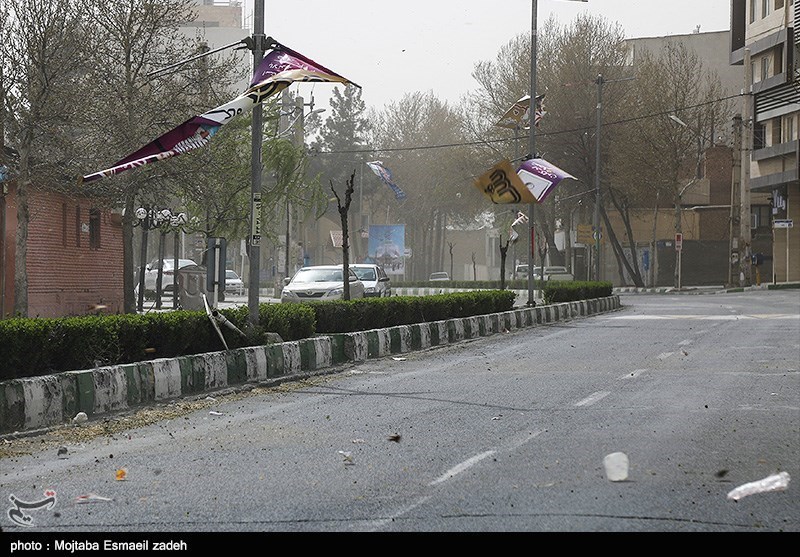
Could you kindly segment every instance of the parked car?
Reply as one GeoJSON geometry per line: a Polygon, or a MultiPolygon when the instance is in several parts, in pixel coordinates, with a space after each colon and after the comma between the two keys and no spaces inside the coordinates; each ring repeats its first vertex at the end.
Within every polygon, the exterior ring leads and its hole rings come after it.
{"type": "MultiPolygon", "coordinates": [[[[574,280],[574,276],[563,266],[546,266],[544,269],[544,280],[570,281],[574,280]]],[[[515,269],[515,275],[517,279],[528,279],[528,264],[518,264],[515,269]]],[[[540,266],[534,266],[534,280],[540,280],[542,275],[540,266]]]]}
{"type": "MultiPolygon", "coordinates": [[[[174,259],[163,259],[162,283],[161,288],[163,294],[171,294],[175,283],[174,259]]],[[[159,265],[159,260],[155,260],[145,266],[145,295],[154,296],[156,291],[159,265]]],[[[178,259],[178,270],[191,265],[197,265],[192,259],[178,259]]],[[[135,293],[138,297],[139,281],[138,272],[135,277],[136,281],[135,293]]]]}
{"type": "Polygon", "coordinates": [[[240,295],[244,295],[244,284],[242,280],[239,276],[235,271],[230,269],[226,269],[225,288],[225,292],[240,295]]]}
{"type": "Polygon", "coordinates": [[[572,273],[570,273],[566,267],[562,266],[546,266],[544,274],[545,280],[564,281],[573,281],[574,277],[572,273]]]}
{"type": "MultiPolygon", "coordinates": [[[[518,264],[515,269],[515,277],[518,279],[528,279],[528,264],[518,264]]],[[[541,267],[535,265],[534,270],[534,280],[540,280],[541,274],[541,267]]]]}
{"type": "MultiPolygon", "coordinates": [[[[303,266],[291,278],[284,279],[284,286],[281,293],[281,303],[287,303],[338,300],[342,298],[344,287],[342,265],[303,266]]],[[[359,299],[364,297],[365,286],[358,278],[353,269],[349,269],[350,299],[359,299]]]]}
{"type": "Polygon", "coordinates": [[[428,280],[431,281],[449,281],[450,279],[449,274],[446,272],[433,272],[435,273],[431,273],[428,280]]]}
{"type": "Polygon", "coordinates": [[[364,297],[387,297],[391,295],[391,290],[390,279],[381,266],[374,264],[351,264],[350,267],[355,273],[358,278],[364,285],[364,297]]]}

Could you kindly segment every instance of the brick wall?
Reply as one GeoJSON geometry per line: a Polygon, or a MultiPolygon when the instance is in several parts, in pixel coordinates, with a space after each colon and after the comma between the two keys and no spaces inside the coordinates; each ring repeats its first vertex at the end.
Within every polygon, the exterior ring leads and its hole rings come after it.
{"type": "Polygon", "coordinates": [[[94,305],[104,305],[103,313],[121,313],[123,309],[123,278],[122,229],[118,219],[108,210],[97,207],[94,219],[89,212],[95,207],[89,199],[72,197],[41,190],[31,190],[29,197],[30,214],[27,263],[28,281],[29,317],[54,317],[95,313],[94,305]]]}

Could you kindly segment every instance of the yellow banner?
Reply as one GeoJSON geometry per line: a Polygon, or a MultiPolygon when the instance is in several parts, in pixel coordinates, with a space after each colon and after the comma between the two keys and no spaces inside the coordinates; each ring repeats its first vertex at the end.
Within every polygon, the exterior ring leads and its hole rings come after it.
{"type": "Polygon", "coordinates": [[[474,181],[474,186],[496,204],[535,203],[536,200],[512,167],[509,159],[504,159],[474,181]]]}

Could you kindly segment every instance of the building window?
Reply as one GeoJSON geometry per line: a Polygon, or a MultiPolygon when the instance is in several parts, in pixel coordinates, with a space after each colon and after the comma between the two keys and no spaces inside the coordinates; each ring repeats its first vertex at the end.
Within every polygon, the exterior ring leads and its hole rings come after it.
{"type": "Polygon", "coordinates": [[[755,150],[762,149],[766,146],[765,143],[766,132],[764,124],[756,122],[753,127],[753,149],[755,150]]]}
{"type": "Polygon", "coordinates": [[[761,74],[760,81],[766,80],[769,76],[769,56],[766,55],[761,58],[761,74]]]}
{"type": "Polygon", "coordinates": [[[782,142],[781,127],[781,118],[780,117],[772,119],[772,124],[771,145],[778,145],[782,142]]]}
{"type": "Polygon", "coordinates": [[[761,17],[765,18],[769,15],[770,11],[770,4],[769,0],[762,0],[762,4],[761,17]]]}
{"type": "Polygon", "coordinates": [[[756,0],[750,0],[750,17],[749,19],[750,23],[754,23],[755,19],[756,7],[756,0]]]}
{"type": "Polygon", "coordinates": [[[81,247],[81,240],[80,242],[81,234],[81,213],[80,206],[76,206],[75,219],[76,246],[77,247],[81,247]]]}
{"type": "Polygon", "coordinates": [[[783,142],[787,143],[794,140],[794,115],[789,115],[784,117],[783,130],[783,142]]]}
{"type": "Polygon", "coordinates": [[[90,249],[100,249],[100,244],[101,214],[98,209],[94,208],[89,211],[89,245],[90,249]]]}
{"type": "Polygon", "coordinates": [[[775,0],[775,9],[776,11],[783,8],[784,6],[784,0],[775,0]]]}
{"type": "Polygon", "coordinates": [[[755,229],[760,228],[769,228],[771,225],[771,209],[770,205],[755,205],[751,207],[751,228],[755,229]]]}

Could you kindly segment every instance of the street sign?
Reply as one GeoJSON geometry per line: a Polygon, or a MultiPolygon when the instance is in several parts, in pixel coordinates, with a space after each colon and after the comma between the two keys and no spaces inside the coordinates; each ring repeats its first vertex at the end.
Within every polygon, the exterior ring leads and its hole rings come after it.
{"type": "Polygon", "coordinates": [[[682,234],[680,233],[676,233],[675,236],[675,247],[676,251],[681,251],[682,249],[682,234]]]}
{"type": "Polygon", "coordinates": [[[593,228],[591,225],[587,225],[579,224],[577,228],[577,243],[584,244],[589,244],[593,243],[593,228]]]}
{"type": "Polygon", "coordinates": [[[793,226],[793,220],[791,219],[775,219],[773,222],[773,228],[792,228],[793,226]]]}

